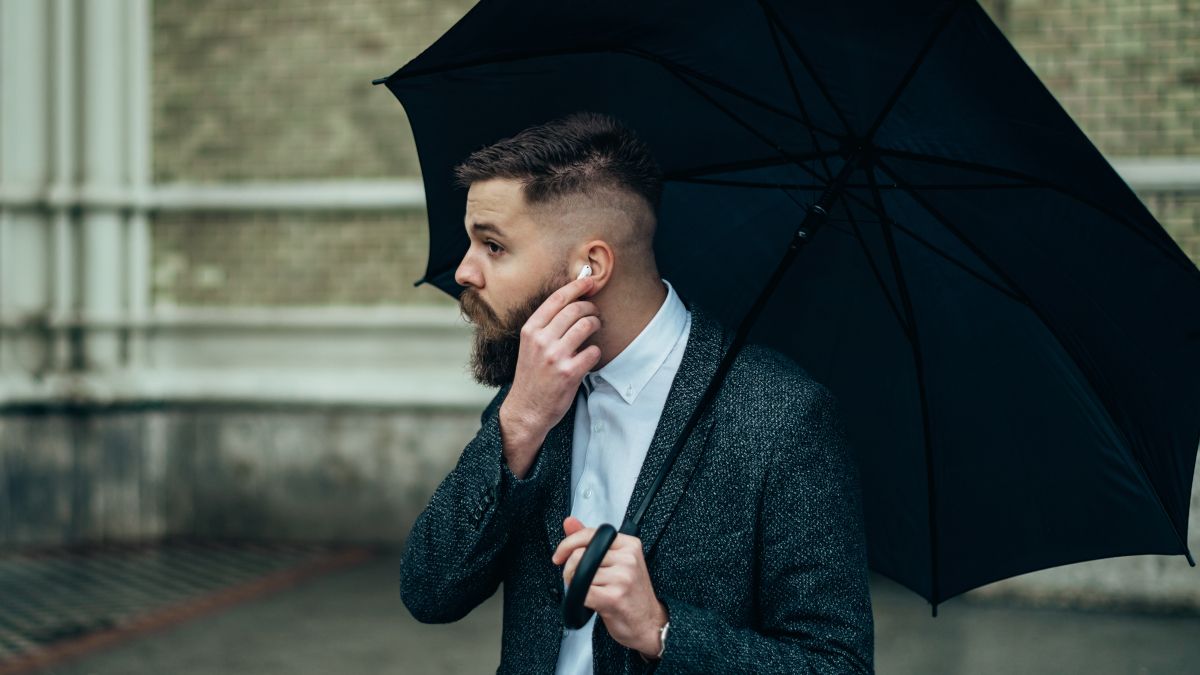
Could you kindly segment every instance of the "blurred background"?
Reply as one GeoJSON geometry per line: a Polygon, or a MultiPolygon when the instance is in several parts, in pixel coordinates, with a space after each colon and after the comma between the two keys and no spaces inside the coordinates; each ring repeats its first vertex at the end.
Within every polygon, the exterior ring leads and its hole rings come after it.
{"type": "MultiPolygon", "coordinates": [[[[478,428],[479,414],[494,392],[472,382],[466,366],[471,333],[452,297],[413,282],[424,273],[427,238],[419,165],[404,110],[385,88],[370,86],[427,47],[474,4],[458,0],[0,0],[0,673],[259,672],[273,673],[490,672],[498,665],[501,612],[498,594],[456,625],[426,626],[411,620],[398,594],[399,551],[413,521],[478,428]]],[[[879,673],[1039,672],[1200,673],[1200,572],[1178,556],[1131,556],[1051,569],[992,584],[942,604],[932,619],[927,602],[884,578],[872,577],[879,673]]],[[[1200,265],[1200,0],[985,0],[982,4],[1032,68],[1187,254],[1200,265]]],[[[1200,490],[1193,490],[1192,514],[1200,513],[1200,490]]],[[[1200,552],[1195,525],[1189,547],[1200,552]]]]}

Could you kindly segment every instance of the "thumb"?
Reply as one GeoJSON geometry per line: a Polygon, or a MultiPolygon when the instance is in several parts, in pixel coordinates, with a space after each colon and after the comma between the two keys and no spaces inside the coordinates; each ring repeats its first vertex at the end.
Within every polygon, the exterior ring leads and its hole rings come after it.
{"type": "Polygon", "coordinates": [[[564,521],[564,530],[566,535],[570,535],[584,528],[586,526],[579,519],[573,516],[568,516],[564,521]]]}

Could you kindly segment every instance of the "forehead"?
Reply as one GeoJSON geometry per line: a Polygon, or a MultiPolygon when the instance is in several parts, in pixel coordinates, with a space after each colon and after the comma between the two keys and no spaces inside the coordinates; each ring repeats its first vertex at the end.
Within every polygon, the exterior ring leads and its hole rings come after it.
{"type": "Polygon", "coordinates": [[[468,191],[466,207],[468,226],[473,215],[499,220],[510,220],[520,218],[526,214],[525,202],[520,183],[514,179],[498,178],[473,182],[468,191]]]}

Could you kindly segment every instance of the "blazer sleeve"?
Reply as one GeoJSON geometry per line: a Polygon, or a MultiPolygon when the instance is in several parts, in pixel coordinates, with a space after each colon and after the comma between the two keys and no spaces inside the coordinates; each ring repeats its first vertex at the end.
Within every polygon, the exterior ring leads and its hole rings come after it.
{"type": "Polygon", "coordinates": [[[519,479],[510,471],[504,457],[498,410],[509,388],[505,385],[481,414],[481,428],[464,449],[452,471],[441,481],[424,509],[418,516],[406,540],[400,567],[400,589],[402,601],[416,619],[424,623],[447,623],[459,620],[493,594],[508,571],[506,548],[514,527],[518,527],[542,484],[541,452],[524,479],[519,479]]]}
{"type": "Polygon", "coordinates": [[[868,579],[866,543],[857,466],[851,453],[832,393],[819,383],[811,404],[800,418],[800,425],[781,435],[765,478],[760,516],[762,520],[756,614],[759,623],[753,629],[733,626],[709,610],[668,597],[659,597],[667,607],[670,624],[664,653],[654,671],[662,673],[735,672],[791,673],[874,673],[874,630],[868,579]]]}

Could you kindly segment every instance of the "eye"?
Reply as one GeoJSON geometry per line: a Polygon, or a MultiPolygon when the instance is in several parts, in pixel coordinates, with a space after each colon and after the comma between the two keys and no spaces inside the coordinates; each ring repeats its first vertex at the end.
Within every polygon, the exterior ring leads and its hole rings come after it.
{"type": "Polygon", "coordinates": [[[489,240],[484,243],[489,247],[490,252],[496,254],[504,249],[493,241],[489,240]]]}

